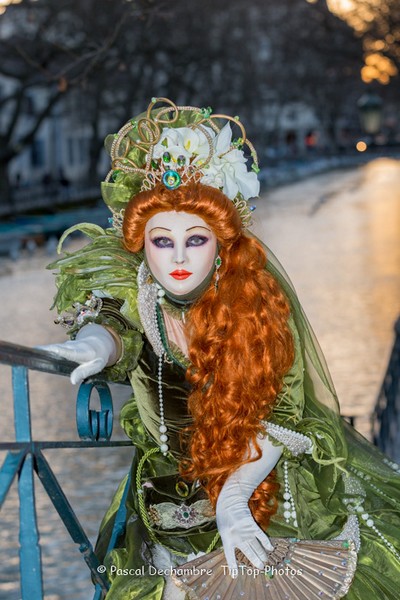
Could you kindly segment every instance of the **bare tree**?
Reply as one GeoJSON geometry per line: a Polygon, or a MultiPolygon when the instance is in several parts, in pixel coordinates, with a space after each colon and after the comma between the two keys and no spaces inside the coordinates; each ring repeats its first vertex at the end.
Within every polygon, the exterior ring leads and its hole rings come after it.
{"type": "MultiPolygon", "coordinates": [[[[3,116],[0,127],[0,198],[9,198],[8,166],[11,160],[32,143],[44,120],[50,116],[55,106],[72,91],[90,89],[93,81],[105,88],[110,74],[118,70],[121,58],[121,38],[126,38],[131,25],[136,25],[139,19],[145,21],[154,12],[158,11],[150,0],[132,2],[128,0],[85,0],[81,2],[69,0],[24,0],[19,4],[11,5],[0,18],[0,51],[2,58],[0,65],[4,91],[0,98],[0,106],[3,116]],[[32,99],[34,94],[38,101],[33,104],[32,99]]],[[[94,103],[101,101],[95,94],[94,103]]]]}
{"type": "Polygon", "coordinates": [[[2,62],[0,72],[10,83],[9,89],[0,99],[3,116],[0,127],[0,185],[6,186],[9,161],[33,140],[40,126],[58,102],[72,92],[80,97],[91,132],[89,177],[97,180],[96,170],[104,135],[104,123],[114,123],[116,127],[144,109],[151,96],[166,96],[181,104],[210,105],[220,111],[239,115],[246,123],[249,135],[261,146],[266,142],[271,126],[267,127],[264,115],[278,124],[280,107],[292,101],[305,102],[316,110],[327,130],[334,131],[337,120],[354,104],[359,90],[362,44],[348,25],[330,13],[324,0],[312,5],[302,0],[282,0],[278,3],[269,3],[264,0],[190,0],[80,0],[25,0],[9,8],[0,20],[2,62]],[[44,103],[35,107],[23,132],[20,126],[21,118],[26,115],[32,90],[43,90],[44,103]]]}

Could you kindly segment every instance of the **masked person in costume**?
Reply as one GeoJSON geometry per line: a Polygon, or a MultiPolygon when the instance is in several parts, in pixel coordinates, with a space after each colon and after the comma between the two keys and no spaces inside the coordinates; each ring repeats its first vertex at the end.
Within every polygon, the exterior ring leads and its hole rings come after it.
{"type": "Polygon", "coordinates": [[[396,600],[400,583],[400,469],[341,420],[334,388],[321,352],[288,277],[271,251],[247,231],[250,213],[247,200],[259,193],[257,156],[239,119],[212,114],[211,110],[177,106],[166,99],[153,99],[147,111],[107,139],[113,167],[102,187],[103,197],[113,213],[112,226],[105,230],[87,223],[78,227],[92,239],[87,246],[49,266],[58,269],[56,306],[72,340],[46,348],[81,364],[71,375],[74,384],[103,370],[112,381],[130,380],[135,396],[122,408],[121,423],[136,448],[130,473],[121,484],[102,523],[96,550],[110,581],[108,600],[179,598],[228,599],[256,598],[291,599],[331,598],[396,600]],[[114,548],[110,544],[116,513],[122,501],[126,507],[126,525],[114,548]]]}

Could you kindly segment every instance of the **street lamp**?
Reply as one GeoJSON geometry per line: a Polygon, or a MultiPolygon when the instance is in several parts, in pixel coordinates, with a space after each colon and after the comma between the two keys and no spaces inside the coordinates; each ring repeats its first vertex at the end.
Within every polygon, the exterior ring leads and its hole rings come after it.
{"type": "Polygon", "coordinates": [[[382,107],[383,103],[380,96],[370,91],[368,91],[361,96],[357,103],[361,124],[365,132],[372,135],[376,134],[380,131],[382,119],[382,107]]]}

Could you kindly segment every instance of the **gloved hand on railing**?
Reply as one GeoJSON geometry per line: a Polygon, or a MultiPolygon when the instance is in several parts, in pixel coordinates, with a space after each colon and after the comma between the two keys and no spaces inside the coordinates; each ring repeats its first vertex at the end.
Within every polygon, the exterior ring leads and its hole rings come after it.
{"type": "MultiPolygon", "coordinates": [[[[229,476],[222,488],[217,501],[216,510],[217,527],[220,534],[228,567],[232,576],[237,568],[235,553],[235,548],[239,549],[257,569],[263,569],[268,556],[268,552],[274,549],[268,537],[256,523],[251,513],[248,503],[253,492],[272,470],[280,457],[282,452],[282,446],[274,446],[267,437],[257,439],[263,454],[261,458],[254,462],[244,464],[229,476]]],[[[252,448],[252,456],[256,456],[255,448],[252,448]]]]}
{"type": "Polygon", "coordinates": [[[102,326],[97,324],[88,324],[80,329],[75,339],[59,344],[52,344],[38,347],[39,348],[53,353],[60,357],[79,363],[81,365],[73,370],[69,378],[73,384],[78,384],[88,377],[100,372],[107,366],[113,365],[119,359],[120,348],[117,343],[117,334],[111,334],[109,330],[102,326]]]}

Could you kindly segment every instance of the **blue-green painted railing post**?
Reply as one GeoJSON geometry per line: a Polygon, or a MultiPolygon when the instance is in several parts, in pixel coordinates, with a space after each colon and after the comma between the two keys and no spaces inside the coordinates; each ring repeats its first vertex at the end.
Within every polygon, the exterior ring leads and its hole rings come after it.
{"type": "MultiPolygon", "coordinates": [[[[23,598],[28,597],[34,600],[41,600],[43,596],[43,590],[41,560],[41,550],[39,544],[39,537],[36,514],[34,488],[34,460],[32,454],[28,452],[25,457],[19,476],[18,486],[20,507],[20,555],[21,589],[23,598]]],[[[12,368],[12,377],[14,400],[14,412],[16,439],[17,442],[32,442],[31,420],[29,400],[28,373],[25,367],[18,366],[12,368]]]]}

